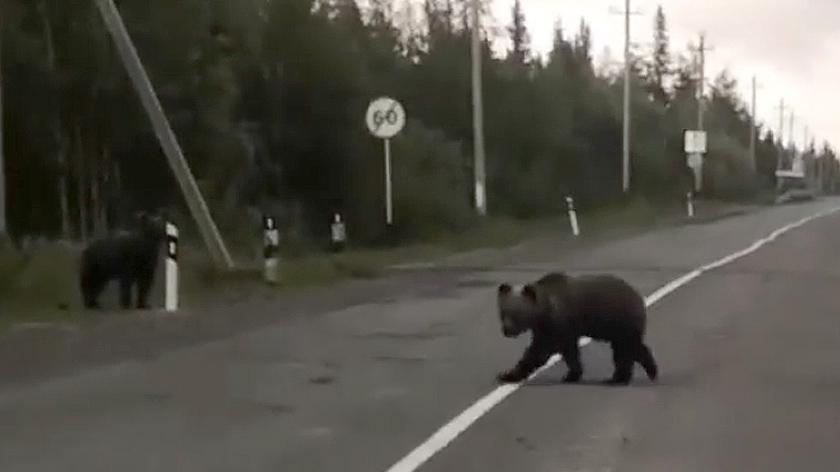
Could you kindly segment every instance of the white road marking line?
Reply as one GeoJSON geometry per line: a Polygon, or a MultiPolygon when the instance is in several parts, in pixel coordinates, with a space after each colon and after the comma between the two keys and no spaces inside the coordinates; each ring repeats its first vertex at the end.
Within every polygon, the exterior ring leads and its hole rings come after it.
{"type": "MultiPolygon", "coordinates": [[[[501,385],[480,399],[438,430],[425,441],[395,464],[389,468],[386,472],[413,472],[437,453],[443,449],[475,422],[510,395],[521,387],[522,383],[501,385]]],[[[816,219],[838,211],[840,206],[807,217],[777,229],[767,236],[758,240],[746,248],[723,257],[713,262],[700,267],[664,285],[645,298],[646,306],[651,306],[672,292],[708,271],[721,267],[753,252],[787,232],[816,219]]],[[[554,355],[539,369],[530,376],[528,381],[561,360],[560,355],[554,355]]],[[[592,339],[584,337],[578,342],[582,346],[589,344],[592,339]]]]}

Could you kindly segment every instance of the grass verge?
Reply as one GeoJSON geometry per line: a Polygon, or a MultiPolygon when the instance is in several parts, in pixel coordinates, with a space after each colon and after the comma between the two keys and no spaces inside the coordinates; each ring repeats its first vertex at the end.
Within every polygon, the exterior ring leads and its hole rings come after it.
{"type": "MultiPolygon", "coordinates": [[[[568,217],[564,215],[527,221],[497,218],[491,218],[481,225],[459,234],[443,236],[426,242],[387,249],[350,249],[341,253],[283,257],[279,269],[280,279],[279,288],[326,285],[348,278],[374,278],[387,268],[398,264],[427,262],[471,250],[509,247],[530,239],[546,237],[571,239],[568,217]]],[[[23,321],[78,321],[85,318],[84,311],[80,308],[76,270],[80,247],[69,243],[57,242],[42,242],[25,252],[13,250],[9,245],[0,245],[0,324],[17,323],[23,321]]],[[[226,292],[235,291],[243,292],[258,288],[273,290],[262,285],[259,263],[246,264],[230,273],[219,273],[212,269],[203,253],[183,248],[180,260],[183,304],[188,306],[226,292]]],[[[681,209],[648,204],[643,199],[578,215],[583,236],[577,241],[591,242],[613,237],[618,237],[674,219],[681,209]]],[[[110,287],[102,305],[115,305],[115,289],[110,287]]],[[[698,219],[703,213],[720,214],[720,210],[698,205],[698,219]]],[[[160,286],[163,277],[159,274],[155,284],[160,286]]]]}
{"type": "MultiPolygon", "coordinates": [[[[518,220],[507,218],[489,218],[482,224],[461,233],[440,236],[420,243],[408,244],[399,247],[383,249],[352,249],[339,253],[320,253],[301,256],[288,256],[280,258],[280,288],[329,284],[345,278],[372,278],[378,276],[383,270],[400,264],[428,262],[478,249],[499,249],[509,247],[530,239],[549,235],[569,238],[571,232],[568,217],[563,215],[530,220],[518,220]]],[[[612,206],[579,215],[579,221],[586,234],[583,239],[592,239],[608,231],[649,227],[670,211],[650,204],[642,200],[637,200],[629,204],[612,206]]],[[[258,264],[242,267],[229,273],[217,273],[206,261],[193,259],[188,268],[193,274],[184,277],[192,284],[188,292],[209,286],[219,287],[242,282],[249,283],[259,281],[261,277],[261,269],[258,264]]]]}

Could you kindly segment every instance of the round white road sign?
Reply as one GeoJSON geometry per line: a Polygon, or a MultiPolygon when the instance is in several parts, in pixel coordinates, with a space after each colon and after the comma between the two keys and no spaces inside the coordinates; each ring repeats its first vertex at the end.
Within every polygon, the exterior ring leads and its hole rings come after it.
{"type": "Polygon", "coordinates": [[[381,97],[372,101],[367,110],[365,118],[367,126],[370,131],[376,138],[387,139],[392,137],[399,133],[405,125],[406,119],[405,111],[401,104],[392,98],[386,97],[381,97]]]}

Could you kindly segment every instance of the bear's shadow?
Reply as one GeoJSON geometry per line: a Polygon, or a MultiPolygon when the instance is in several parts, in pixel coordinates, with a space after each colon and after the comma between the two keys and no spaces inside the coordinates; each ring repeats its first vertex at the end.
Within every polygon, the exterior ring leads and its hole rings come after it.
{"type": "Polygon", "coordinates": [[[645,387],[653,387],[661,384],[659,381],[653,382],[646,378],[636,378],[628,385],[617,385],[604,383],[607,377],[599,378],[586,378],[574,383],[566,383],[562,382],[562,377],[556,377],[552,376],[543,378],[539,377],[523,383],[522,387],[591,387],[610,388],[645,387]]]}

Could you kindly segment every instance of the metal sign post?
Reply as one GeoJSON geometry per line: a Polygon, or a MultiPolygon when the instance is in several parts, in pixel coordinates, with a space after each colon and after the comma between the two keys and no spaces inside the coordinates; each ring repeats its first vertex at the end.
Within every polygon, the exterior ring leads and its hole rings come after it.
{"type": "Polygon", "coordinates": [[[389,227],[393,224],[392,173],[390,139],[401,131],[405,125],[406,119],[405,110],[399,102],[389,97],[381,97],[372,101],[368,107],[365,118],[366,124],[372,135],[384,140],[385,181],[386,221],[389,227]]]}

